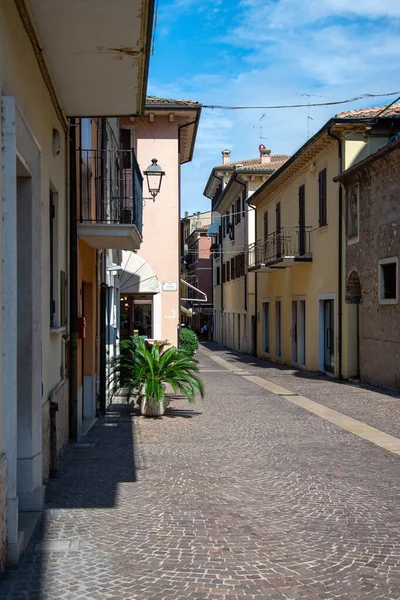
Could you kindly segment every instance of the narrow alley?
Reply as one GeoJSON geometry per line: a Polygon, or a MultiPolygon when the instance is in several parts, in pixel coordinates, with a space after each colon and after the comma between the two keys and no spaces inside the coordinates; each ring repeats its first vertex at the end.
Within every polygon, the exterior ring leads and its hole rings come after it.
{"type": "Polygon", "coordinates": [[[43,518],[18,569],[10,572],[0,585],[0,599],[177,600],[201,599],[248,600],[253,598],[318,600],[332,598],[398,600],[400,591],[400,399],[394,395],[245,357],[211,342],[203,345],[198,353],[207,397],[190,407],[180,398],[173,399],[166,417],[159,419],[132,418],[127,405],[113,404],[80,443],[69,446],[61,462],[58,478],[50,480],[43,518]]]}

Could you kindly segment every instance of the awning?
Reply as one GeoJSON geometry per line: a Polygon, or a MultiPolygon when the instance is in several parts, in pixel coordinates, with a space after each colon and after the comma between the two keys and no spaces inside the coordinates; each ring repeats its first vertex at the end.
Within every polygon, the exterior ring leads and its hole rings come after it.
{"type": "Polygon", "coordinates": [[[197,303],[208,302],[206,293],[205,293],[185,280],[181,278],[181,283],[187,287],[195,291],[199,294],[200,294],[204,297],[203,299],[195,298],[181,298],[181,300],[183,300],[197,303]]]}
{"type": "Polygon", "coordinates": [[[187,316],[190,317],[194,316],[193,315],[193,311],[191,309],[187,309],[187,308],[181,305],[181,312],[187,316]]]}
{"type": "Polygon", "coordinates": [[[122,265],[123,271],[120,280],[120,289],[121,293],[148,294],[155,294],[160,291],[158,278],[149,264],[145,259],[132,252],[133,253],[124,253],[124,260],[122,265]]]}

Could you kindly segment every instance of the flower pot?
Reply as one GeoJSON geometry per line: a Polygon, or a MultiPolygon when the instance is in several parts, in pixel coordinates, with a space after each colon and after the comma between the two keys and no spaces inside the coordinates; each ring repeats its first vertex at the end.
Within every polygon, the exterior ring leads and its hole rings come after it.
{"type": "Polygon", "coordinates": [[[163,416],[165,412],[166,404],[165,398],[160,402],[156,401],[152,398],[143,397],[141,401],[140,406],[141,415],[148,417],[159,417],[163,416]]]}

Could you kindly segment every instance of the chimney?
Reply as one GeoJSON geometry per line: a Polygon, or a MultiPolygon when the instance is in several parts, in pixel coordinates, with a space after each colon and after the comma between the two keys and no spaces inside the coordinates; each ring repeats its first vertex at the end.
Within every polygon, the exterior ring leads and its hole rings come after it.
{"type": "Polygon", "coordinates": [[[184,216],[186,219],[189,215],[188,211],[185,211],[184,216]]]}
{"type": "Polygon", "coordinates": [[[260,144],[259,147],[260,157],[261,163],[262,165],[271,163],[271,150],[266,148],[263,144],[260,144]]]}
{"type": "Polygon", "coordinates": [[[231,151],[227,149],[226,149],[222,151],[223,163],[224,165],[230,163],[230,159],[231,151]]]}

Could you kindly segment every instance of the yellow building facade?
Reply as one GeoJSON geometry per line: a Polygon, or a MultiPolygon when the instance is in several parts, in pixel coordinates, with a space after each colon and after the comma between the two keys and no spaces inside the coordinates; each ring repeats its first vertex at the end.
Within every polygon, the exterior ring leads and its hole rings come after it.
{"type": "Polygon", "coordinates": [[[391,125],[389,118],[378,119],[375,123],[357,116],[357,111],[350,111],[332,119],[257,190],[250,201],[256,210],[256,243],[248,247],[248,270],[255,273],[256,313],[257,330],[256,337],[257,356],[311,371],[323,371],[340,378],[356,377],[358,373],[358,315],[356,305],[345,303],[345,218],[346,210],[344,194],[333,178],[341,171],[361,160],[386,143],[391,125]]]}

